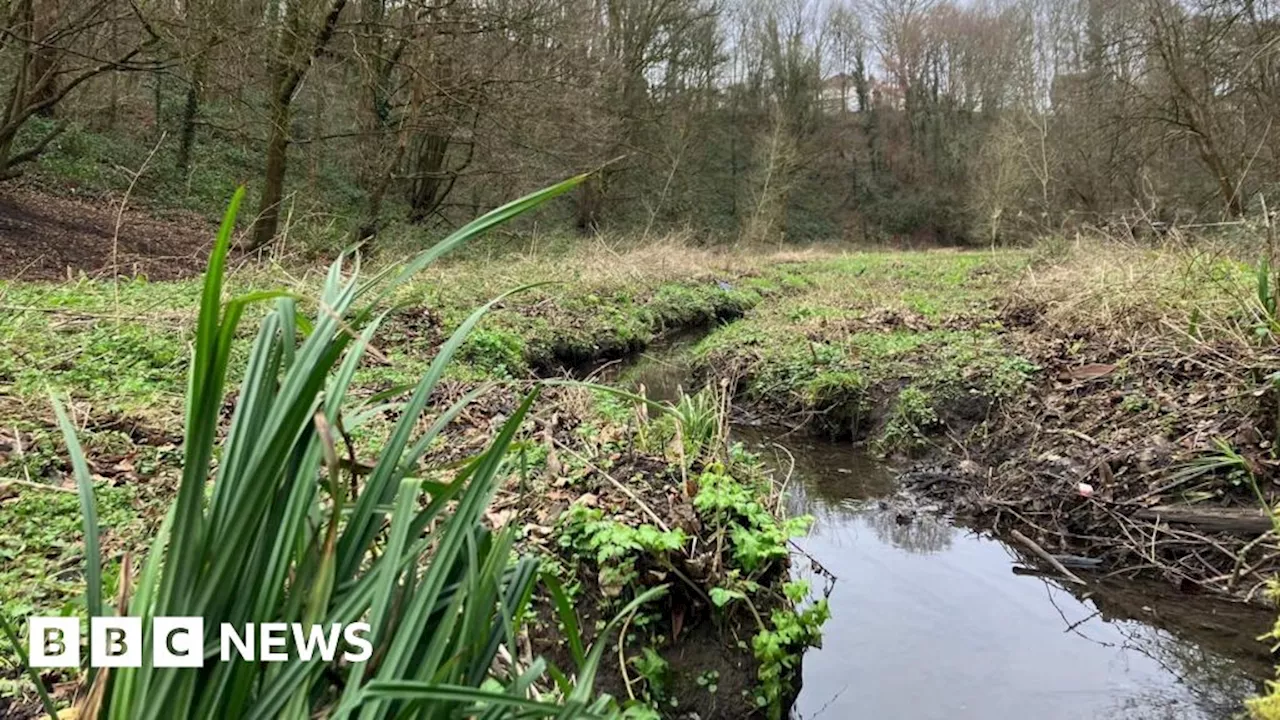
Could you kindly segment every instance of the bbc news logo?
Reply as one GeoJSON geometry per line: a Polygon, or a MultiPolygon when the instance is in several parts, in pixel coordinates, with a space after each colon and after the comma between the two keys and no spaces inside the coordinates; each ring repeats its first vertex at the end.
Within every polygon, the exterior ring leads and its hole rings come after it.
{"type": "MultiPolygon", "coordinates": [[[[318,657],[328,663],[339,657],[348,662],[362,662],[372,657],[372,645],[368,638],[370,627],[367,623],[333,624],[274,623],[248,624],[240,628],[223,622],[218,628],[219,648],[218,658],[222,663],[238,659],[249,661],[283,662],[295,659],[308,661],[318,657]]],[[[205,661],[205,630],[203,617],[154,617],[151,624],[150,643],[144,635],[141,617],[91,617],[88,636],[89,665],[93,667],[142,667],[145,648],[150,645],[148,664],[154,667],[202,667],[205,661]]],[[[29,618],[29,664],[38,668],[81,666],[80,619],[73,617],[41,617],[29,618]]]]}

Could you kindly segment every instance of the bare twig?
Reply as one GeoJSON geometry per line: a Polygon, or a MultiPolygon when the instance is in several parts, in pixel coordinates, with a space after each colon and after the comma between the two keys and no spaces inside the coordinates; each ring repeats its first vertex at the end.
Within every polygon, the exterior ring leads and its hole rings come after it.
{"type": "Polygon", "coordinates": [[[652,508],[635,493],[589,460],[584,456],[560,441],[552,439],[556,446],[578,459],[588,467],[602,476],[632,500],[665,532],[669,532],[670,528],[652,508]]]}
{"type": "Polygon", "coordinates": [[[1069,570],[1038,544],[1016,529],[1010,530],[1010,535],[1026,546],[1036,555],[1048,564],[1064,578],[1074,583],[1082,585],[1088,584],[1069,570]]]}
{"type": "Polygon", "coordinates": [[[117,209],[113,236],[112,253],[113,296],[117,315],[119,315],[119,237],[125,211],[130,197],[134,188],[165,139],[167,132],[162,132],[160,137],[136,172],[131,172],[131,178],[128,186],[117,209]]]}

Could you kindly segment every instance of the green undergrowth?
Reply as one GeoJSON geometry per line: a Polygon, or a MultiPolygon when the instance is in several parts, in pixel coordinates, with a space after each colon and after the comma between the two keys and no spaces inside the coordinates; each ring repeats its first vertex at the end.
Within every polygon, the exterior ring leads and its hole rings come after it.
{"type": "MultiPolygon", "coordinates": [[[[653,284],[635,283],[600,285],[584,281],[531,288],[503,301],[503,308],[485,323],[463,348],[463,359],[477,374],[520,377],[532,374],[556,374],[560,370],[624,356],[643,349],[662,334],[736,318],[761,301],[760,289],[740,287],[711,278],[653,284]]],[[[428,287],[424,296],[404,298],[409,307],[439,307],[442,313],[432,320],[445,329],[460,321],[468,304],[463,297],[434,296],[428,287]]],[[[418,339],[403,324],[397,329],[405,334],[405,348],[413,348],[418,339]]]]}
{"type": "MultiPolygon", "coordinates": [[[[10,308],[0,316],[0,395],[42,403],[51,389],[92,404],[94,412],[144,416],[176,412],[185,389],[186,361],[199,289],[198,280],[158,282],[136,279],[119,282],[86,280],[61,284],[0,282],[0,301],[10,308]]],[[[619,356],[641,349],[662,333],[736,317],[760,302],[762,292],[776,292],[777,286],[736,287],[712,277],[611,285],[574,282],[539,286],[507,297],[467,341],[450,376],[462,378],[517,377],[619,356]]],[[[374,340],[385,362],[371,363],[362,378],[372,387],[410,376],[426,367],[439,343],[478,305],[514,287],[479,281],[459,291],[434,282],[420,282],[400,291],[387,326],[374,340]]],[[[309,278],[291,280],[274,271],[253,271],[230,276],[231,292],[243,293],[288,283],[300,295],[315,281],[309,278]]],[[[246,334],[231,352],[243,360],[250,339],[246,334]]],[[[482,269],[465,267],[462,271],[480,273],[482,269]]]]}
{"type": "MultiPolygon", "coordinates": [[[[607,609],[619,606],[666,577],[677,577],[688,586],[675,591],[703,595],[704,609],[727,635],[742,635],[735,647],[755,658],[757,684],[740,700],[772,717],[780,717],[805,649],[820,642],[822,624],[829,615],[825,598],[803,607],[809,596],[809,587],[786,581],[789,553],[786,541],[807,531],[810,517],[781,518],[764,508],[761,499],[770,495],[752,476],[753,470],[740,469],[731,474],[722,466],[714,464],[696,478],[699,489],[693,499],[699,532],[691,534],[680,528],[663,528],[576,502],[559,519],[558,542],[569,567],[577,568],[576,592],[599,592],[607,609]]],[[[644,655],[667,643],[669,629],[658,615],[649,615],[631,623],[637,632],[623,639],[644,655]]],[[[668,696],[662,687],[649,687],[650,696],[678,709],[683,699],[668,696]]],[[[678,645],[663,654],[678,655],[678,645]]]]}
{"type": "MultiPolygon", "coordinates": [[[[125,131],[128,121],[121,118],[119,128],[97,129],[78,122],[69,123],[22,180],[62,194],[85,197],[122,193],[148,156],[150,160],[134,185],[130,204],[161,212],[175,210],[193,211],[212,218],[220,216],[225,205],[227,189],[242,179],[260,172],[261,155],[247,149],[239,137],[220,131],[199,134],[186,169],[177,167],[179,137],[171,132],[158,144],[159,136],[125,131]]],[[[291,176],[286,191],[293,217],[307,218],[309,225],[319,226],[358,217],[364,194],[343,162],[313,162],[311,174],[291,176]]],[[[20,136],[19,145],[26,145],[50,131],[59,121],[55,119],[33,118],[20,136]]],[[[201,109],[215,124],[228,118],[228,109],[215,103],[201,109]]],[[[291,163],[306,164],[305,153],[297,146],[291,148],[291,163]]]]}
{"type": "MultiPolygon", "coordinates": [[[[66,283],[0,282],[0,302],[8,308],[0,318],[0,452],[0,509],[14,520],[0,529],[0,551],[7,557],[0,579],[0,606],[59,611],[79,589],[82,579],[73,573],[42,573],[46,558],[71,560],[78,534],[77,514],[60,512],[58,502],[75,497],[60,490],[31,491],[25,487],[62,484],[68,472],[63,445],[50,420],[49,392],[68,396],[106,503],[117,509],[111,529],[125,549],[152,530],[163,513],[179,461],[188,360],[200,294],[199,279],[153,282],[140,278],[116,282],[84,279],[66,283]]],[[[782,287],[758,279],[718,278],[690,272],[659,278],[569,281],[537,287],[506,297],[466,340],[444,378],[465,387],[492,380],[520,379],[638,350],[663,333],[739,315],[782,287]]],[[[510,278],[486,278],[484,266],[458,262],[401,289],[388,306],[391,313],[355,377],[354,392],[367,396],[402,388],[423,374],[443,342],[473,308],[517,286],[510,278]],[[450,280],[460,274],[475,280],[469,283],[450,280]]],[[[284,287],[306,298],[322,278],[278,269],[249,268],[228,276],[228,295],[284,287]]],[[[394,419],[376,418],[350,431],[351,440],[362,452],[375,452],[394,419]]],[[[231,345],[230,382],[238,382],[252,339],[246,331],[231,345]]],[[[528,280],[543,276],[537,268],[528,280]]]]}
{"type": "Polygon", "coordinates": [[[655,607],[631,619],[618,652],[639,677],[634,694],[659,716],[682,716],[713,706],[734,717],[747,713],[779,718],[788,705],[803,650],[819,643],[828,612],[825,599],[812,599],[808,585],[789,581],[789,539],[805,533],[812,521],[808,516],[788,518],[781,512],[778,491],[758,459],[739,445],[727,446],[722,398],[709,389],[674,402],[648,407],[614,395],[596,398],[593,416],[578,432],[601,443],[592,467],[576,466],[567,476],[578,496],[556,519],[551,554],[573,602],[595,608],[592,614],[601,618],[658,583],[672,582],[670,610],[655,607]],[[709,644],[723,644],[723,663],[689,668],[683,636],[699,633],[699,623],[711,627],[709,644]],[[733,657],[749,658],[750,676],[736,697],[715,696],[734,671],[733,657]],[[630,495],[599,479],[608,472],[631,489],[630,495]],[[684,631],[671,621],[679,613],[684,631]],[[656,518],[644,510],[661,507],[656,518]]]}
{"type": "Polygon", "coordinates": [[[830,432],[871,440],[884,452],[910,450],[950,421],[980,420],[991,404],[1016,395],[1036,368],[1010,347],[996,301],[1003,289],[1027,265],[1028,257],[1019,253],[867,253],[785,267],[787,273],[807,280],[798,291],[755,309],[740,321],[716,331],[695,347],[695,356],[703,368],[723,377],[738,377],[748,399],[780,415],[797,415],[813,419],[830,432]]]}

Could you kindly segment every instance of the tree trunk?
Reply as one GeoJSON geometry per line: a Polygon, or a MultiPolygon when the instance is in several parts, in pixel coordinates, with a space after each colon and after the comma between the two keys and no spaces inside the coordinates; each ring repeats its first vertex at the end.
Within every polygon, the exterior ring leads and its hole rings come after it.
{"type": "Polygon", "coordinates": [[[181,124],[180,143],[177,156],[176,164],[179,169],[185,171],[189,168],[190,158],[194,143],[196,132],[196,125],[199,109],[199,105],[205,79],[207,66],[205,61],[202,57],[193,68],[191,80],[187,90],[181,124]]]}
{"type": "Polygon", "coordinates": [[[30,53],[30,67],[28,71],[30,94],[30,104],[45,106],[35,114],[44,117],[51,118],[55,116],[54,104],[49,101],[57,96],[59,89],[56,75],[58,54],[58,49],[38,41],[49,36],[56,22],[57,6],[51,3],[43,3],[44,7],[35,9],[33,4],[28,3],[27,8],[31,13],[31,24],[32,42],[27,46],[30,53]]]}
{"type": "Polygon", "coordinates": [[[275,81],[271,101],[271,118],[264,183],[257,217],[248,250],[258,249],[272,241],[278,228],[280,202],[282,198],[290,136],[291,107],[295,93],[311,64],[327,45],[333,34],[347,0],[333,0],[325,20],[304,59],[300,61],[294,57],[301,28],[300,9],[293,2],[285,5],[284,30],[279,54],[281,59],[272,76],[275,81]]]}
{"type": "Polygon", "coordinates": [[[271,132],[268,142],[264,185],[249,250],[259,249],[272,241],[277,231],[279,219],[279,207],[283,194],[283,183],[285,178],[289,137],[290,107],[277,101],[273,105],[271,132]]]}
{"type": "Polygon", "coordinates": [[[1215,179],[1228,216],[1232,218],[1238,218],[1243,215],[1244,210],[1237,186],[1233,183],[1225,161],[1210,138],[1203,133],[1199,133],[1196,137],[1198,151],[1202,161],[1215,179]]]}
{"type": "Polygon", "coordinates": [[[580,233],[584,235],[593,235],[599,232],[600,225],[601,195],[600,180],[594,174],[581,184],[577,194],[576,225],[580,233]]]}
{"type": "Polygon", "coordinates": [[[450,140],[447,135],[436,133],[427,133],[415,140],[417,146],[414,161],[414,179],[411,184],[409,197],[410,207],[409,220],[413,223],[420,223],[426,220],[442,203],[447,193],[446,188],[453,183],[446,183],[445,160],[447,156],[450,140]]]}

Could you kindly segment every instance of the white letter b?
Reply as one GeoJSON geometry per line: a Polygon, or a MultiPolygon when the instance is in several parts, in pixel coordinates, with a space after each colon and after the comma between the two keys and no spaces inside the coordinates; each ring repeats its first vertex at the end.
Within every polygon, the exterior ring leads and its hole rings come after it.
{"type": "Polygon", "coordinates": [[[29,622],[29,663],[31,667],[78,667],[80,663],[79,620],[73,617],[30,617],[29,622]]]}
{"type": "Polygon", "coordinates": [[[142,646],[143,638],[141,617],[90,617],[90,655],[91,665],[95,667],[140,667],[142,663],[142,646]]]}

